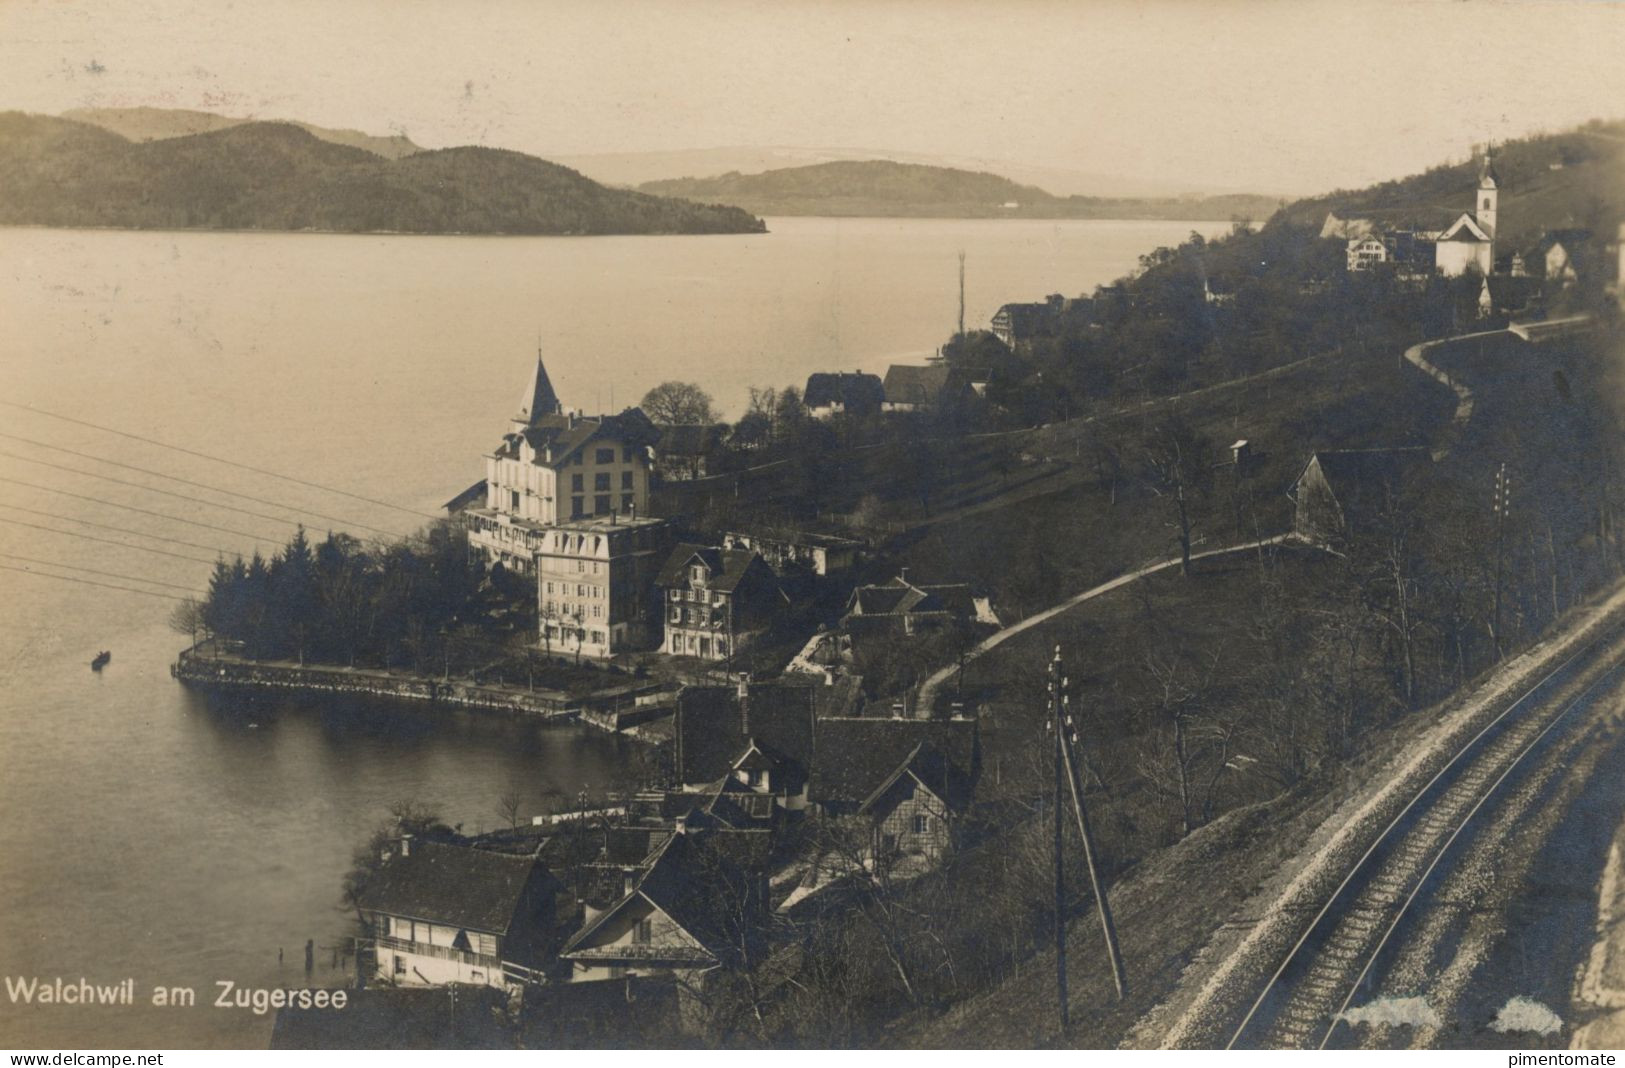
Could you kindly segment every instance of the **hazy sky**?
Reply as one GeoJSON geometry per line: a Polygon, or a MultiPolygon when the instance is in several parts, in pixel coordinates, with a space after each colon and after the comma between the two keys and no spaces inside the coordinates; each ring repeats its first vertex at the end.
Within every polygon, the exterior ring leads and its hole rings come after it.
{"type": "Polygon", "coordinates": [[[405,134],[426,147],[479,142],[546,155],[742,146],[856,147],[976,157],[1165,181],[1184,187],[1306,192],[1393,177],[1466,152],[1473,143],[1625,112],[1625,2],[1614,0],[1417,0],[1405,3],[1303,0],[1072,0],[907,0],[614,2],[610,0],[318,0],[95,2],[0,0],[0,107],[52,113],[79,106],[175,106],[405,134]]]}

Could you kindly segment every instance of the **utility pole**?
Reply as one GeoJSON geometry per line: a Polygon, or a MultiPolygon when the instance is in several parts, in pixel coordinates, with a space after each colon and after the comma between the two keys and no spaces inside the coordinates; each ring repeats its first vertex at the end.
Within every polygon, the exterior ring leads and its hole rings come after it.
{"type": "Polygon", "coordinates": [[[1065,880],[1063,838],[1062,799],[1063,760],[1061,688],[1061,655],[1058,645],[1049,667],[1048,687],[1049,699],[1049,728],[1052,735],[1053,785],[1052,803],[1054,868],[1054,934],[1056,961],[1057,1007],[1061,1032],[1065,1034],[1069,1024],[1068,992],[1067,988],[1065,880]]]}
{"type": "Polygon", "coordinates": [[[958,254],[959,307],[958,320],[958,336],[963,336],[965,332],[965,271],[966,253],[962,249],[958,254]]]}
{"type": "Polygon", "coordinates": [[[1083,845],[1085,859],[1118,998],[1122,1001],[1126,988],[1126,978],[1110,909],[1095,857],[1094,845],[1084,803],[1079,764],[1074,749],[1078,740],[1078,732],[1071,713],[1068,678],[1063,674],[1060,681],[1061,735],[1062,747],[1075,815],[1083,845]]]}
{"type": "Polygon", "coordinates": [[[1504,545],[1505,527],[1510,505],[1510,483],[1504,461],[1499,467],[1496,475],[1493,505],[1496,529],[1496,546],[1494,604],[1493,615],[1493,634],[1496,660],[1501,660],[1504,654],[1502,623],[1502,611],[1504,564],[1504,545]]]}

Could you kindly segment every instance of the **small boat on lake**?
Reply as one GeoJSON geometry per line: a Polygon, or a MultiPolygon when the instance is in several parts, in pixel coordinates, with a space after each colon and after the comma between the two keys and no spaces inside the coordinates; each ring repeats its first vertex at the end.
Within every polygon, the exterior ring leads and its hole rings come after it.
{"type": "Polygon", "coordinates": [[[98,653],[98,655],[92,660],[90,665],[93,671],[99,672],[111,660],[111,652],[105,650],[98,653]]]}

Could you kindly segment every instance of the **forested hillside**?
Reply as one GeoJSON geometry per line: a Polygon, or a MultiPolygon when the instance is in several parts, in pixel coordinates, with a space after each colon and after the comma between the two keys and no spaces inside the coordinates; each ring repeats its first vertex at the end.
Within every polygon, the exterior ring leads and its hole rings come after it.
{"type": "Polygon", "coordinates": [[[1278,206],[1273,198],[1242,194],[1200,198],[1140,198],[1058,197],[1036,186],[1023,185],[991,173],[879,160],[830,162],[747,175],[734,172],[711,178],[687,178],[648,182],[639,187],[643,192],[739,205],[759,214],[778,215],[955,217],[1227,219],[1237,216],[1264,217],[1278,206]]]}
{"type": "Polygon", "coordinates": [[[761,232],[763,223],[737,208],[704,205],[604,187],[573,171],[522,153],[475,147],[444,149],[388,160],[361,149],[329,143],[296,126],[283,123],[248,123],[197,135],[136,143],[97,127],[64,119],[0,112],[0,224],[94,227],[296,230],[367,232],[512,234],[673,234],[761,232]]]}

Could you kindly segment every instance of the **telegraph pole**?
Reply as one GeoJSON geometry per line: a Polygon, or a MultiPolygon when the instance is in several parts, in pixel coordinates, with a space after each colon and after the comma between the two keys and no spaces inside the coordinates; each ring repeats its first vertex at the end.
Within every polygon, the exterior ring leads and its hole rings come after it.
{"type": "Polygon", "coordinates": [[[1126,979],[1112,917],[1095,856],[1094,845],[1083,799],[1081,780],[1074,748],[1078,740],[1078,733],[1071,714],[1068,678],[1063,675],[1060,681],[1060,695],[1062,751],[1076,819],[1083,845],[1085,859],[1118,998],[1122,1001],[1126,988],[1126,979]]]}
{"type": "Polygon", "coordinates": [[[958,335],[962,337],[965,332],[965,268],[966,254],[962,249],[958,254],[959,307],[958,322],[958,335]]]}
{"type": "Polygon", "coordinates": [[[1062,805],[1062,783],[1064,771],[1062,706],[1061,701],[1061,655],[1058,645],[1049,667],[1048,689],[1049,695],[1049,728],[1052,734],[1053,784],[1052,802],[1054,865],[1054,932],[1056,963],[1057,1004],[1060,1027],[1064,1035],[1069,1023],[1066,948],[1066,908],[1062,805]]]}

